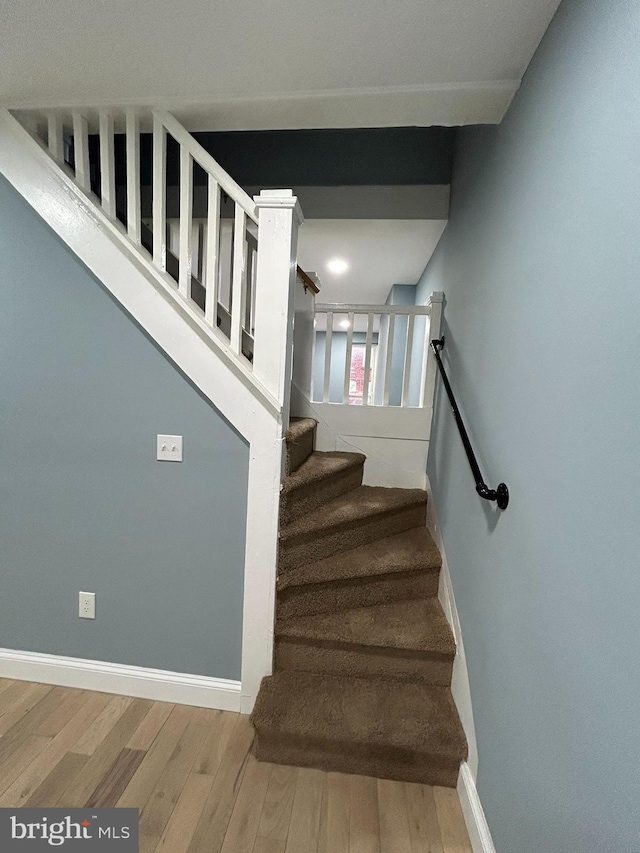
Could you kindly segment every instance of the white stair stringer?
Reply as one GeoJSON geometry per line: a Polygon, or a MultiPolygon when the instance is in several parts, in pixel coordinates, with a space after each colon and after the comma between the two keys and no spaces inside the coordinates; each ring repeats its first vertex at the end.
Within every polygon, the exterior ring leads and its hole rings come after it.
{"type": "MultiPolygon", "coordinates": [[[[186,376],[250,444],[244,586],[242,681],[242,712],[250,713],[262,677],[272,669],[273,622],[278,523],[278,502],[282,468],[283,419],[288,422],[287,404],[275,399],[225,343],[218,331],[208,327],[177,297],[175,289],[128,238],[124,230],[108,218],[6,109],[0,109],[0,173],[5,177],[186,376]]],[[[295,252],[295,233],[292,248],[295,252]]]]}

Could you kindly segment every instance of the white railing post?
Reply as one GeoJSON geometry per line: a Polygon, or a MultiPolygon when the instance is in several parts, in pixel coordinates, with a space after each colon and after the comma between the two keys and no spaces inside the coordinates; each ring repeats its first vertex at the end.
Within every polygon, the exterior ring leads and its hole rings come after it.
{"type": "Polygon", "coordinates": [[[140,162],[140,146],[139,115],[135,109],[129,108],[126,112],[126,163],[127,197],[127,228],[130,239],[137,245],[141,240],[140,162]]]}
{"type": "Polygon", "coordinates": [[[430,310],[429,314],[428,333],[425,342],[425,356],[423,360],[423,371],[421,389],[420,407],[432,408],[437,367],[434,355],[430,345],[431,340],[440,337],[441,322],[444,298],[444,292],[433,292],[426,303],[430,310]]]}
{"type": "Polygon", "coordinates": [[[102,206],[106,215],[114,220],[116,216],[115,162],[114,135],[114,119],[107,111],[100,111],[99,118],[99,127],[101,186],[101,196],[102,206]]]}
{"type": "Polygon", "coordinates": [[[297,245],[298,229],[303,219],[300,207],[292,190],[264,190],[254,199],[259,215],[258,246],[255,304],[255,327],[253,369],[254,376],[276,400],[281,410],[284,423],[288,420],[292,372],[294,293],[297,274],[297,245]]]}
{"type": "Polygon", "coordinates": [[[86,192],[90,192],[90,169],[88,145],[88,126],[86,118],[79,112],[72,113],[74,148],[74,156],[76,181],[82,190],[86,192]]]}
{"type": "MultiPolygon", "coordinates": [[[[315,350],[315,292],[298,277],[296,285],[294,305],[294,333],[293,356],[293,384],[304,399],[310,401],[312,397],[313,365],[315,350]]],[[[319,285],[318,276],[313,272],[307,272],[310,278],[319,285]]],[[[297,412],[291,411],[294,416],[297,412]]]]}
{"type": "Polygon", "coordinates": [[[166,134],[164,124],[158,115],[154,114],[153,123],[153,175],[152,182],[153,190],[152,205],[153,227],[153,262],[160,270],[166,270],[167,245],[166,240],[166,134]]]}
{"type": "Polygon", "coordinates": [[[62,115],[53,113],[47,116],[47,125],[48,131],[47,135],[49,151],[55,160],[61,165],[64,161],[64,133],[62,115]]]}

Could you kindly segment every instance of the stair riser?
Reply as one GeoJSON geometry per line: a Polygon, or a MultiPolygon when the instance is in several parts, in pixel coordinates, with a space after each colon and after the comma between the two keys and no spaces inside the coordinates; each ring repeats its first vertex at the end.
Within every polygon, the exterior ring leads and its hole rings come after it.
{"type": "Polygon", "coordinates": [[[347,470],[336,475],[327,477],[289,493],[283,493],[281,497],[280,524],[283,527],[318,508],[328,501],[357,488],[362,484],[363,472],[363,464],[355,468],[347,470]]]}
{"type": "Polygon", "coordinates": [[[426,505],[408,507],[395,513],[359,521],[342,530],[330,530],[307,541],[282,543],[280,548],[279,567],[281,571],[330,556],[340,551],[348,550],[363,544],[367,544],[409,529],[424,526],[426,519],[426,505]]]}
{"type": "Polygon", "coordinates": [[[264,762],[314,768],[326,771],[369,776],[436,786],[456,788],[459,770],[459,761],[446,761],[441,758],[418,753],[408,753],[402,750],[366,748],[354,749],[351,744],[335,744],[333,748],[325,749],[307,741],[269,735],[258,731],[254,742],[253,751],[257,759],[264,762]]]}
{"type": "Polygon", "coordinates": [[[410,572],[387,575],[356,578],[347,582],[343,581],[312,584],[296,587],[288,587],[278,593],[277,614],[279,619],[286,619],[294,617],[336,612],[353,608],[372,606],[397,601],[406,601],[425,598],[437,595],[439,582],[439,573],[420,570],[410,572]]]}
{"type": "Polygon", "coordinates": [[[308,458],[314,450],[315,438],[315,429],[305,432],[294,440],[287,440],[286,474],[289,475],[299,468],[308,458]]]}
{"type": "Polygon", "coordinates": [[[287,639],[276,640],[275,664],[277,671],[291,670],[361,678],[379,678],[402,681],[419,681],[435,685],[447,685],[451,683],[453,656],[429,653],[405,655],[355,646],[330,647],[287,639]]]}

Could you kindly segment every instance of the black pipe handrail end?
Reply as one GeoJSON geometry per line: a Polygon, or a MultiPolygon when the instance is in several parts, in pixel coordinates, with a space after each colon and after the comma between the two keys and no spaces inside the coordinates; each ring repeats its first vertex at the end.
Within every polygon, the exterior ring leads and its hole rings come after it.
{"type": "Polygon", "coordinates": [[[505,510],[509,504],[509,492],[508,488],[505,483],[501,483],[497,486],[496,493],[496,501],[497,505],[501,510],[505,510]]]}

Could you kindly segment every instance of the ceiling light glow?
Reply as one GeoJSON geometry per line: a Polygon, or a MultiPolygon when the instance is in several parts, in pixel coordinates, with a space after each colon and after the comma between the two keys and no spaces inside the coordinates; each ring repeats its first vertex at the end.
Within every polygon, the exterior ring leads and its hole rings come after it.
{"type": "Polygon", "coordinates": [[[340,322],[341,329],[342,328],[347,329],[350,327],[350,323],[348,320],[344,320],[340,322]]]}
{"type": "Polygon", "coordinates": [[[327,264],[327,268],[332,274],[340,275],[347,271],[350,265],[344,260],[340,258],[334,258],[329,260],[327,264]]]}

